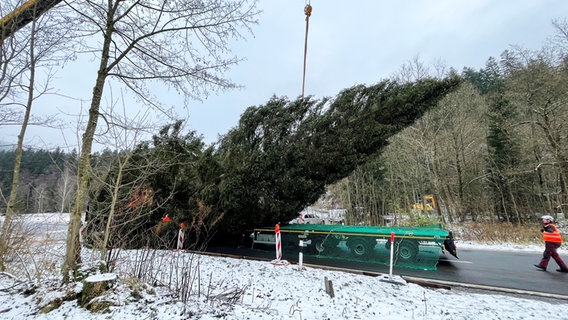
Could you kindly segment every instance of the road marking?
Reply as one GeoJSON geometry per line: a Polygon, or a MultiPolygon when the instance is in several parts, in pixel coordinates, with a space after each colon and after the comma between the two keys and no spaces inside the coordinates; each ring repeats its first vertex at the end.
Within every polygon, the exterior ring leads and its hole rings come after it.
{"type": "Polygon", "coordinates": [[[443,259],[439,259],[439,261],[451,262],[452,263],[458,263],[471,264],[474,262],[462,260],[457,260],[443,259]]]}

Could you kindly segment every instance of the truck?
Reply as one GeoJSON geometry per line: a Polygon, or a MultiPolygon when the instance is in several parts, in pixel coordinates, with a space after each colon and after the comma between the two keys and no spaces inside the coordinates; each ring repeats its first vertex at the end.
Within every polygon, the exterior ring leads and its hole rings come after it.
{"type": "MultiPolygon", "coordinates": [[[[293,254],[299,252],[318,257],[386,264],[390,263],[389,259],[391,244],[394,245],[394,262],[396,266],[429,270],[435,270],[441,254],[449,253],[458,259],[457,252],[452,232],[446,230],[440,225],[420,227],[353,226],[347,225],[307,224],[288,224],[278,227],[280,234],[281,248],[284,253],[293,254]],[[394,234],[394,242],[389,241],[394,234]],[[300,248],[300,241],[304,245],[300,248]]],[[[264,227],[255,229],[251,235],[253,248],[258,244],[271,246],[276,244],[276,238],[275,228],[264,227]]]]}

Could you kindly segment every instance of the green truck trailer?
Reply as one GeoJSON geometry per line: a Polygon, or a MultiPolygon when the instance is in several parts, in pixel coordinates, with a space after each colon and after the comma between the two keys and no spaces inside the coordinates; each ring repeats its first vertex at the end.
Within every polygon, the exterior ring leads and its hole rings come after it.
{"type": "MultiPolygon", "coordinates": [[[[437,225],[422,227],[351,226],[345,225],[310,224],[289,224],[279,226],[281,251],[286,255],[298,254],[301,250],[303,254],[324,258],[329,258],[386,264],[390,264],[390,253],[391,243],[394,244],[394,266],[430,270],[435,270],[441,254],[449,253],[457,258],[457,253],[452,233],[437,225]],[[393,234],[395,240],[390,242],[393,234]],[[299,247],[301,242],[304,247],[299,247]]],[[[252,235],[252,245],[276,245],[276,228],[256,228],[252,235]]]]}

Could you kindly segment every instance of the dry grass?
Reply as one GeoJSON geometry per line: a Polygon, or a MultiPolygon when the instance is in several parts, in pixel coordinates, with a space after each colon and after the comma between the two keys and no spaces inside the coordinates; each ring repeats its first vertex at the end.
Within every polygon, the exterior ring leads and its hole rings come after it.
{"type": "Polygon", "coordinates": [[[452,231],[455,238],[464,241],[471,241],[488,244],[503,243],[511,243],[527,245],[528,244],[542,244],[542,239],[540,230],[542,226],[537,223],[520,225],[508,223],[471,222],[449,225],[445,229],[452,231]]]}

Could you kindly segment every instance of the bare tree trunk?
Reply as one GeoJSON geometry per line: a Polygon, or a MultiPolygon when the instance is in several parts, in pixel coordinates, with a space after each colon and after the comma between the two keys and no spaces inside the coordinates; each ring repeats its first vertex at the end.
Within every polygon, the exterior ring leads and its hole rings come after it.
{"type": "MultiPolygon", "coordinates": [[[[108,74],[107,66],[109,59],[109,51],[111,39],[111,31],[106,31],[97,79],[93,91],[93,99],[91,103],[87,125],[82,140],[81,154],[79,160],[77,175],[77,189],[71,212],[66,244],[66,255],[64,264],[62,269],[64,282],[69,282],[69,271],[74,271],[81,262],[81,251],[79,234],[81,225],[81,219],[87,197],[89,181],[90,165],[92,146],[97,124],[104,85],[108,74]]],[[[112,17],[113,12],[109,11],[108,15],[112,17]]]]}
{"type": "Polygon", "coordinates": [[[71,194],[72,188],[71,189],[72,181],[72,175],[69,168],[67,163],[64,168],[61,172],[61,177],[62,183],[61,181],[59,190],[61,198],[60,208],[59,212],[66,212],[66,209],[68,209],[68,205],[69,195],[71,194]]]}
{"type": "MultiPolygon", "coordinates": [[[[89,181],[91,150],[92,152],[92,144],[98,119],[98,112],[100,105],[102,94],[106,76],[103,72],[99,71],[99,75],[93,92],[93,100],[89,112],[89,118],[86,130],[83,135],[81,153],[78,168],[78,181],[77,190],[71,212],[66,245],[66,256],[63,270],[64,282],[69,282],[69,271],[74,270],[81,262],[81,250],[79,238],[79,232],[81,225],[81,219],[87,197],[89,181]]],[[[108,58],[108,49],[106,54],[108,58]]],[[[100,63],[102,68],[103,62],[100,63]]]]}
{"type": "Polygon", "coordinates": [[[122,185],[122,180],[123,172],[130,158],[130,155],[127,155],[125,160],[119,160],[119,167],[117,176],[113,187],[111,203],[108,217],[103,239],[103,242],[101,246],[101,260],[106,261],[107,259],[107,248],[109,240],[111,227],[115,214],[117,206],[119,194],[119,191],[122,185]]]}
{"type": "Polygon", "coordinates": [[[346,200],[345,204],[347,205],[348,211],[349,214],[346,216],[347,224],[353,224],[355,223],[353,211],[352,202],[351,197],[350,182],[349,178],[344,179],[344,180],[346,188],[345,194],[346,196],[346,200]]]}

